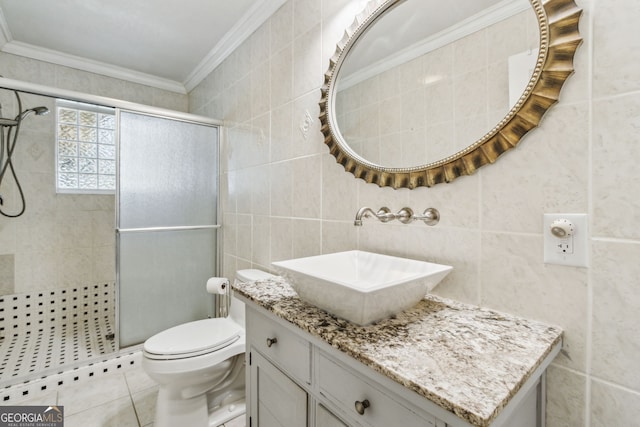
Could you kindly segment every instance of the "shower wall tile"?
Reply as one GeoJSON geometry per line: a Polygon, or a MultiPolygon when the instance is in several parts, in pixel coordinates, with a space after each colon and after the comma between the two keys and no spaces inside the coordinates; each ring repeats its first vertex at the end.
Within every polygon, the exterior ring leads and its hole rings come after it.
{"type": "Polygon", "coordinates": [[[15,257],[12,253],[7,255],[0,255],[0,295],[13,294],[15,290],[15,257]]]}
{"type": "MultiPolygon", "coordinates": [[[[63,289],[73,285],[115,280],[115,234],[114,230],[115,210],[114,196],[56,194],[54,190],[55,169],[54,164],[55,113],[44,116],[30,116],[21,131],[16,157],[20,165],[19,174],[27,199],[27,211],[19,220],[0,219],[0,251],[15,255],[15,293],[21,293],[42,289],[63,289]]],[[[185,95],[22,57],[0,52],[0,74],[6,77],[34,83],[183,111],[187,111],[189,98],[185,95]]],[[[25,93],[22,97],[24,105],[43,105],[54,111],[55,99],[25,93]]],[[[12,96],[0,95],[5,114],[16,108],[12,96]]],[[[17,201],[15,191],[4,192],[3,196],[17,201]]]]}
{"type": "Polygon", "coordinates": [[[17,79],[29,82],[51,86],[55,86],[57,70],[60,68],[52,64],[16,55],[2,53],[0,56],[0,64],[1,74],[5,77],[17,79]]]}
{"type": "Polygon", "coordinates": [[[116,273],[116,246],[114,242],[113,244],[104,246],[96,246],[92,249],[93,253],[92,275],[91,283],[99,283],[113,281],[116,273]]]}

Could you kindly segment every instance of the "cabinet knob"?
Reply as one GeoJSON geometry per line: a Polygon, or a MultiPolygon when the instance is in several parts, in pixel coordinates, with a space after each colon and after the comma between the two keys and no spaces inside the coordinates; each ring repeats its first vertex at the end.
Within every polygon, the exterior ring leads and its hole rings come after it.
{"type": "Polygon", "coordinates": [[[273,347],[271,346],[277,343],[277,338],[273,337],[275,338],[267,338],[266,342],[268,347],[273,347]]]}
{"type": "Polygon", "coordinates": [[[365,409],[370,407],[370,402],[366,399],[362,401],[356,401],[355,404],[355,408],[358,413],[358,414],[363,415],[365,411],[365,409]]]}

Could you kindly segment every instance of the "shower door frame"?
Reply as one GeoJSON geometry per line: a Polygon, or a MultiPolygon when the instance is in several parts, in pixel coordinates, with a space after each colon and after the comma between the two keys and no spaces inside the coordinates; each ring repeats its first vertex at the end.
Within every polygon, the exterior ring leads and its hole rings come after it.
{"type": "MultiPolygon", "coordinates": [[[[222,148],[224,141],[223,121],[203,116],[107,97],[69,90],[12,79],[0,77],[0,88],[36,95],[114,108],[119,121],[119,111],[124,111],[214,127],[218,128],[217,154],[218,166],[216,178],[218,185],[218,191],[216,207],[217,224],[210,228],[216,228],[216,261],[215,269],[216,275],[220,275],[223,263],[223,230],[221,225],[222,211],[219,182],[221,175],[222,148]]],[[[102,355],[32,373],[16,379],[15,384],[20,383],[56,373],[62,370],[66,371],[110,358],[140,350],[143,344],[123,348],[119,348],[119,341],[116,341],[116,351],[102,355]]],[[[119,335],[119,269],[116,263],[116,284],[116,323],[115,330],[119,335]]],[[[217,301],[213,306],[214,312],[218,313],[217,301]]],[[[118,239],[118,230],[114,227],[114,236],[118,239]]],[[[117,252],[113,253],[117,264],[119,258],[117,252]]],[[[116,203],[115,219],[117,220],[118,208],[116,203]]],[[[117,129],[120,123],[116,123],[117,129]]]]}

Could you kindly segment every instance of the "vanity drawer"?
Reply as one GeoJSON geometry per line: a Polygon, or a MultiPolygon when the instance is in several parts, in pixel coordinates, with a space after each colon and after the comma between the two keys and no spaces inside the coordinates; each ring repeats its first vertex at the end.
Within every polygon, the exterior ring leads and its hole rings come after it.
{"type": "Polygon", "coordinates": [[[318,382],[320,393],[356,421],[364,425],[385,427],[392,426],[415,426],[436,427],[436,417],[423,417],[400,404],[387,394],[381,391],[373,385],[359,378],[355,373],[332,360],[322,353],[319,353],[318,362],[318,382]]]}
{"type": "Polygon", "coordinates": [[[252,310],[247,310],[247,321],[249,337],[249,341],[253,347],[269,360],[283,369],[292,377],[305,383],[310,384],[311,380],[311,365],[310,358],[311,348],[309,342],[300,337],[279,324],[263,315],[252,310]]]}

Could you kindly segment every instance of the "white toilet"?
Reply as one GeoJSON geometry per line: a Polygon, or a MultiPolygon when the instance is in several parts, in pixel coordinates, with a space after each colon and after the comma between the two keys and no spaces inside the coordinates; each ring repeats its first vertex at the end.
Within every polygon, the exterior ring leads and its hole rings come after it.
{"type": "MultiPolygon", "coordinates": [[[[231,304],[228,317],[199,320],[174,327],[154,335],[144,343],[142,367],[147,374],[160,385],[157,401],[154,427],[171,427],[182,426],[197,427],[218,426],[245,413],[245,335],[244,304],[235,298],[231,298],[231,304]]],[[[244,282],[269,278],[274,276],[260,270],[250,269],[236,272],[236,280],[244,282]]]]}

